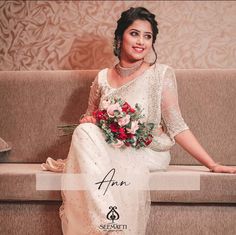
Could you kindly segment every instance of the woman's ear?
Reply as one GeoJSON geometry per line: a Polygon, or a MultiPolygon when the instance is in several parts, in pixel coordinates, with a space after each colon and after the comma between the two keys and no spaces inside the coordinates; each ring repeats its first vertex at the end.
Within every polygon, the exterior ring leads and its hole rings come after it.
{"type": "Polygon", "coordinates": [[[119,57],[120,55],[121,42],[120,38],[116,39],[114,41],[113,47],[115,54],[115,55],[119,57]]]}

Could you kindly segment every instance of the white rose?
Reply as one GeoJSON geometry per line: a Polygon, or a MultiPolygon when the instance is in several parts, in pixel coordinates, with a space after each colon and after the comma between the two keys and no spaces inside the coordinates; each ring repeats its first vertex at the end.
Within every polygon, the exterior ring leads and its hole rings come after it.
{"type": "Polygon", "coordinates": [[[103,100],[102,103],[102,109],[105,109],[106,110],[109,106],[111,104],[109,100],[103,100]]]}
{"type": "Polygon", "coordinates": [[[109,105],[107,109],[107,113],[109,117],[114,117],[114,111],[117,110],[120,112],[122,112],[122,108],[120,107],[119,103],[117,103],[109,105]]]}
{"type": "Polygon", "coordinates": [[[140,129],[139,128],[138,121],[135,121],[131,122],[131,128],[126,128],[128,133],[135,134],[136,130],[140,129]]]}
{"type": "Polygon", "coordinates": [[[119,126],[124,126],[129,123],[130,119],[130,115],[126,115],[126,116],[119,119],[118,122],[119,126]]]}

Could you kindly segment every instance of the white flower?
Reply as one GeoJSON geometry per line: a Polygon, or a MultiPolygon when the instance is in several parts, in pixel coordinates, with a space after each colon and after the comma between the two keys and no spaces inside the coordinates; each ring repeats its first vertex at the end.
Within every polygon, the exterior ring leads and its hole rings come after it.
{"type": "Polygon", "coordinates": [[[119,126],[124,126],[129,123],[130,119],[130,115],[127,114],[126,116],[119,119],[118,122],[119,126]]]}
{"type": "Polygon", "coordinates": [[[114,117],[114,111],[117,110],[120,112],[122,112],[122,108],[120,107],[119,103],[117,103],[109,105],[107,109],[107,113],[109,117],[114,117]]]}
{"type": "Polygon", "coordinates": [[[127,132],[133,134],[135,134],[136,130],[140,129],[139,128],[138,123],[138,121],[135,121],[131,122],[131,128],[126,128],[127,132]]]}
{"type": "Polygon", "coordinates": [[[102,109],[108,110],[107,109],[111,103],[110,100],[103,100],[102,103],[102,109]]]}

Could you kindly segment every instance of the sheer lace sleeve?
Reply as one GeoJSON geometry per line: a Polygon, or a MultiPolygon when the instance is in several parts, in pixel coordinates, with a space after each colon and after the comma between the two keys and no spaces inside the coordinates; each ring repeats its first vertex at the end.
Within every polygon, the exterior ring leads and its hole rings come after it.
{"type": "Polygon", "coordinates": [[[161,101],[161,106],[162,118],[169,134],[173,140],[174,136],[185,130],[189,128],[182,117],[178,102],[177,84],[175,74],[173,68],[169,67],[166,70],[164,77],[161,101]]]}
{"type": "Polygon", "coordinates": [[[101,91],[98,83],[98,77],[97,75],[93,82],[90,88],[90,92],[89,96],[88,105],[87,109],[84,115],[82,116],[88,116],[92,115],[92,112],[98,108],[100,100],[101,95],[101,91]]]}

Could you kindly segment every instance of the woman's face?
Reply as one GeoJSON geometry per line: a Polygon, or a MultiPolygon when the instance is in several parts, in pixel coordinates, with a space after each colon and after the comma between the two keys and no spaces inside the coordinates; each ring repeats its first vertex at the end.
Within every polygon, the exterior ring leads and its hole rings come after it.
{"type": "Polygon", "coordinates": [[[134,62],[143,59],[149,52],[152,47],[152,43],[153,37],[151,25],[148,21],[144,20],[136,20],[124,31],[123,38],[121,45],[121,50],[120,59],[129,62],[134,62]]]}

